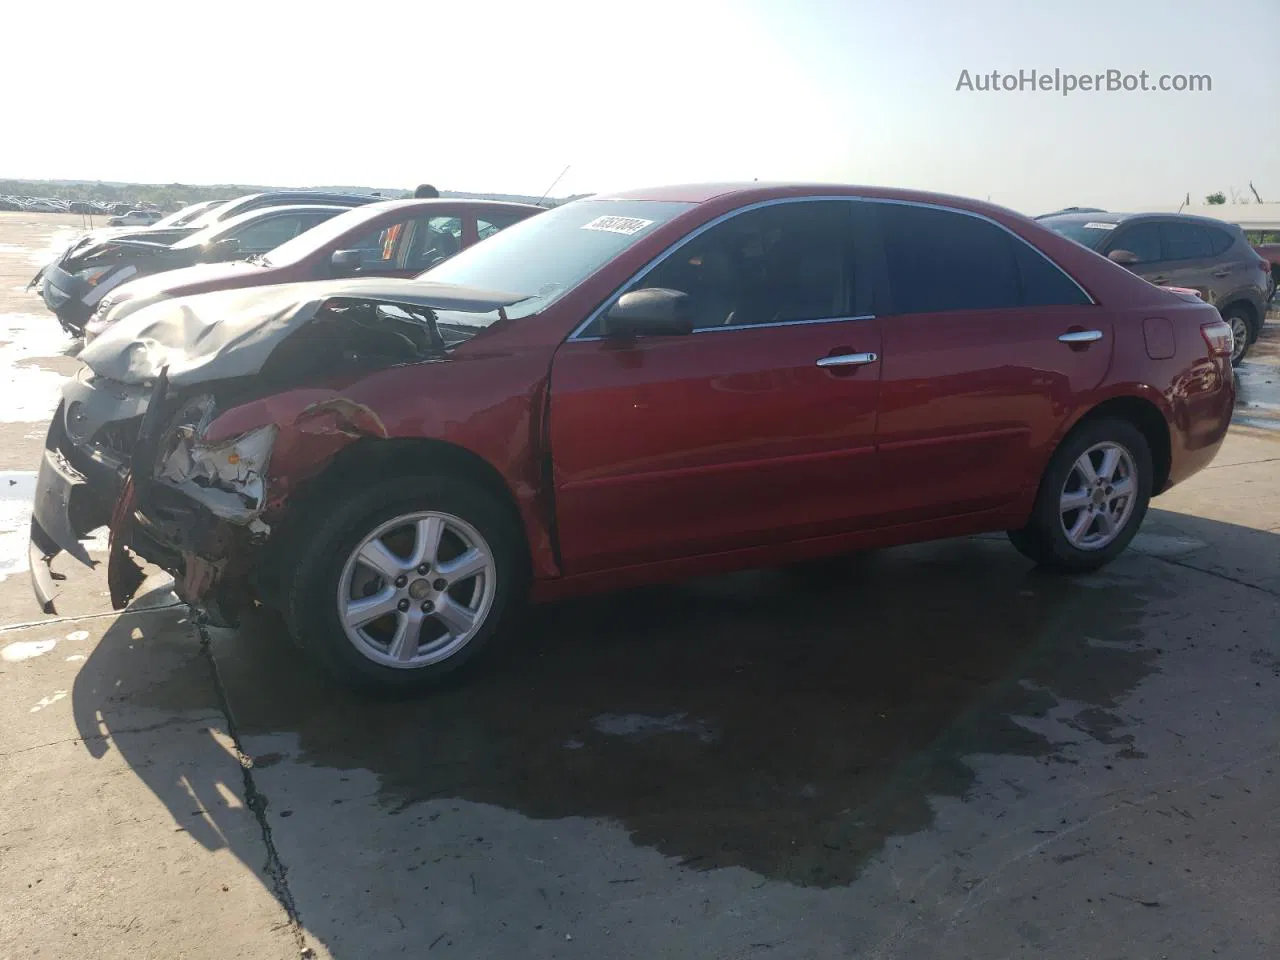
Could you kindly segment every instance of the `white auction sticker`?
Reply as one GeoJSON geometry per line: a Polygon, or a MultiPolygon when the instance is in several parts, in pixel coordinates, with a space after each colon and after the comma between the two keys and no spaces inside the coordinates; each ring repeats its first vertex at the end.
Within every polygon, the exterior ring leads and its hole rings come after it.
{"type": "Polygon", "coordinates": [[[627,235],[633,235],[654,223],[654,221],[640,218],[617,216],[601,216],[584,225],[581,229],[611,232],[627,235]]]}
{"type": "Polygon", "coordinates": [[[1100,222],[1088,222],[1084,224],[1084,229],[1089,229],[1110,230],[1114,229],[1117,225],[1116,223],[1100,222]]]}

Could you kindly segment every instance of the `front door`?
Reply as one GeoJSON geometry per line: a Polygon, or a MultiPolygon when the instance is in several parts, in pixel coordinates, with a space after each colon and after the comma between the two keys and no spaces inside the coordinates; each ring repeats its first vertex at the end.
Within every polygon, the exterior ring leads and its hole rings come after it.
{"type": "Polygon", "coordinates": [[[876,320],[863,316],[869,293],[855,268],[854,202],[822,200],[771,204],[741,212],[688,239],[626,289],[662,287],[688,293],[697,322],[693,334],[640,338],[627,342],[602,337],[592,324],[558,350],[552,368],[550,421],[558,533],[566,575],[833,533],[862,525],[877,486],[874,441],[878,394],[880,334],[876,320]]]}
{"type": "Polygon", "coordinates": [[[989,219],[953,209],[887,202],[873,204],[882,245],[887,297],[878,304],[883,342],[881,398],[877,443],[883,483],[878,521],[886,525],[933,520],[1006,506],[1038,478],[1052,439],[1086,393],[1099,386],[1108,368],[1113,344],[1111,324],[1072,279],[1024,241],[989,219]]]}

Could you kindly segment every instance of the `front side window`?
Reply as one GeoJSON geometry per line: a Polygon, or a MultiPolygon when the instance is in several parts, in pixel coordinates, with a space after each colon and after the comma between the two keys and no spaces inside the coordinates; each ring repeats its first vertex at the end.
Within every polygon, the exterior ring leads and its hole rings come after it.
{"type": "Polygon", "coordinates": [[[902,204],[876,204],[894,313],[915,313],[1012,308],[1021,305],[1019,274],[1011,236],[1004,230],[988,221],[954,211],[902,204]]]}
{"type": "Polygon", "coordinates": [[[852,204],[846,201],[809,201],[770,205],[735,215],[683,244],[629,289],[667,288],[686,293],[696,329],[704,329],[837,318],[850,316],[853,285],[852,204]]]}
{"type": "Polygon", "coordinates": [[[1160,227],[1157,222],[1142,222],[1121,227],[1116,233],[1107,249],[1108,253],[1118,250],[1128,251],[1136,255],[1138,263],[1154,263],[1163,259],[1161,243],[1160,227]]]}
{"type": "Polygon", "coordinates": [[[1208,233],[1196,223],[1166,222],[1160,226],[1164,246],[1165,258],[1169,260],[1185,260],[1210,257],[1214,254],[1208,233]]]}

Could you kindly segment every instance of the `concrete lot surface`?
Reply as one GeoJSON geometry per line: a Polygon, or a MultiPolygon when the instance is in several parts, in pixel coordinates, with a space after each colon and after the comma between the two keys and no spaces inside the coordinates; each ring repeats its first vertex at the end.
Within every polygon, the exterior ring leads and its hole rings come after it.
{"type": "Polygon", "coordinates": [[[8,386],[0,416],[0,796],[0,958],[676,958],[1241,958],[1280,957],[1280,369],[1280,326],[1273,322],[1242,372],[1239,422],[1214,466],[1157,501],[1134,547],[1104,573],[1070,580],[1037,573],[998,535],[903,548],[800,569],[763,571],[550,606],[535,611],[523,642],[463,689],[416,701],[374,702],[342,692],[318,674],[265,615],[235,632],[195,628],[160,576],[126,614],[110,612],[103,572],[57,566],[69,575],[61,619],[40,616],[27,584],[24,530],[49,398],[76,364],[39,299],[22,290],[44,250],[68,237],[80,218],[0,213],[0,360],[8,386]]]}

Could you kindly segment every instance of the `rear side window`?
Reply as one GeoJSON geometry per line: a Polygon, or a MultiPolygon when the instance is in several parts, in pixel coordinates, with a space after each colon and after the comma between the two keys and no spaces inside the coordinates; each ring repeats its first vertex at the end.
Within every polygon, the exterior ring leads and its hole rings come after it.
{"type": "Polygon", "coordinates": [[[1234,245],[1235,240],[1230,233],[1225,230],[1213,227],[1204,227],[1209,236],[1213,255],[1220,255],[1226,252],[1234,245]]]}
{"type": "Polygon", "coordinates": [[[1160,227],[1166,260],[1183,260],[1209,257],[1213,255],[1213,249],[1208,232],[1197,224],[1178,222],[1164,222],[1160,227]]]}
{"type": "Polygon", "coordinates": [[[482,240],[503,229],[525,218],[525,214],[521,213],[501,212],[487,212],[477,218],[477,227],[478,239],[482,240]]]}
{"type": "Polygon", "coordinates": [[[1019,272],[1022,306],[1083,305],[1091,304],[1087,295],[1066,273],[1027,244],[1011,239],[1019,272]]]}
{"type": "Polygon", "coordinates": [[[895,313],[918,313],[1009,308],[1020,305],[1018,269],[1009,236],[997,226],[975,217],[939,209],[898,204],[878,205],[877,212],[895,313]]]}

